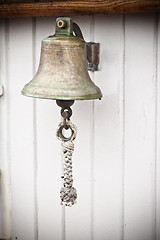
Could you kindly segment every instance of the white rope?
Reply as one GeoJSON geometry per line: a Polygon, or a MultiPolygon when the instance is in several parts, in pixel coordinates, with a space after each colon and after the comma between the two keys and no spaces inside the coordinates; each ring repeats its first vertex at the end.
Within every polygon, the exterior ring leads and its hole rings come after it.
{"type": "Polygon", "coordinates": [[[63,123],[60,123],[57,132],[57,136],[60,141],[61,139],[62,151],[64,167],[64,173],[63,180],[64,180],[63,184],[64,188],[63,186],[60,191],[61,204],[67,206],[71,206],[76,203],[77,193],[76,189],[73,186],[72,164],[72,156],[74,149],[74,145],[72,141],[75,139],[77,131],[76,127],[69,121],[68,120],[67,124],[70,129],[71,129],[72,133],[71,137],[69,138],[68,139],[63,136],[62,131],[63,127],[63,123]]]}

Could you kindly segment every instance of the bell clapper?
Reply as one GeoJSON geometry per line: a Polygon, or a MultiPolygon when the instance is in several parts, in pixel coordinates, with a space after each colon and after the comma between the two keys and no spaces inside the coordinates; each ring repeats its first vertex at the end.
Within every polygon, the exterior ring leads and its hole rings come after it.
{"type": "Polygon", "coordinates": [[[74,100],[56,100],[57,105],[60,107],[61,107],[61,115],[63,118],[64,127],[66,130],[69,129],[69,128],[66,123],[68,119],[69,121],[70,119],[70,118],[72,115],[72,109],[70,107],[74,104],[74,100]]]}
{"type": "Polygon", "coordinates": [[[61,140],[62,149],[62,153],[64,165],[63,186],[60,191],[61,204],[65,206],[70,206],[70,207],[76,203],[77,196],[77,192],[75,188],[73,186],[72,163],[72,156],[74,149],[74,145],[73,140],[76,138],[77,130],[76,126],[72,123],[71,124],[70,118],[72,114],[72,111],[70,107],[74,102],[74,100],[56,100],[57,105],[61,107],[61,116],[63,117],[63,121],[59,124],[56,135],[59,140],[61,140]],[[72,134],[68,137],[64,136],[63,131],[65,129],[70,129],[71,133],[72,134]]]}

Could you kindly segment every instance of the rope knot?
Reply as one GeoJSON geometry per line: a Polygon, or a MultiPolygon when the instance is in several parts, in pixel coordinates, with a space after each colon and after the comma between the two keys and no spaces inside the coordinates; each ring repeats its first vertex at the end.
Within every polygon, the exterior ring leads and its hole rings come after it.
{"type": "Polygon", "coordinates": [[[63,127],[64,129],[63,123],[60,123],[57,132],[57,136],[60,141],[61,139],[62,151],[64,166],[64,171],[63,184],[64,186],[60,191],[61,204],[67,206],[71,206],[76,203],[77,193],[76,189],[73,186],[72,166],[72,156],[74,149],[74,144],[72,141],[75,139],[77,131],[76,127],[69,121],[68,121],[67,125],[68,125],[72,132],[71,137],[67,138],[66,139],[62,133],[63,127]]]}
{"type": "Polygon", "coordinates": [[[63,187],[63,189],[62,187],[60,191],[61,205],[68,206],[70,207],[76,203],[77,196],[77,192],[75,188],[73,187],[67,188],[69,187],[63,187]]]}

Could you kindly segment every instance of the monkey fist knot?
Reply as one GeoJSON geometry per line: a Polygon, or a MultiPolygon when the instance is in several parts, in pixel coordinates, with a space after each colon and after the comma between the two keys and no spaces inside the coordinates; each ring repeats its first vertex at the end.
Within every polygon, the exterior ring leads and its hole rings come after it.
{"type": "Polygon", "coordinates": [[[60,196],[61,200],[61,204],[65,206],[70,206],[70,207],[75,204],[77,197],[77,192],[75,188],[73,187],[70,188],[64,187],[62,189],[61,187],[60,196]]]}

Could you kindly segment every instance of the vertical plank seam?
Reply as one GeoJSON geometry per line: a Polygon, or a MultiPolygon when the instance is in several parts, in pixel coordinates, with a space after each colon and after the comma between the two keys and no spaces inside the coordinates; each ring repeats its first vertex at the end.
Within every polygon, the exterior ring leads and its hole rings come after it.
{"type": "Polygon", "coordinates": [[[157,82],[156,91],[156,130],[155,128],[156,136],[155,142],[156,150],[155,148],[156,153],[155,166],[155,216],[156,220],[155,224],[156,240],[160,240],[158,239],[157,230],[158,232],[157,222],[157,214],[160,214],[157,211],[157,203],[158,205],[157,198],[157,188],[158,184],[157,177],[157,170],[158,162],[157,164],[158,158],[158,151],[157,153],[158,145],[157,147],[158,143],[158,133],[157,135],[158,129],[158,119],[159,121],[158,116],[159,118],[158,111],[158,103],[159,95],[158,95],[159,75],[158,66],[159,62],[159,58],[158,54],[159,50],[159,24],[160,16],[157,12],[157,44],[156,55],[157,53],[156,60],[156,84],[157,82]]]}
{"type": "MultiPolygon", "coordinates": [[[[8,190],[10,210],[11,210],[11,205],[12,201],[11,190],[12,189],[11,182],[11,158],[10,154],[11,144],[10,139],[11,134],[10,127],[10,99],[9,94],[10,90],[9,79],[9,72],[10,68],[9,61],[9,47],[10,43],[9,32],[10,27],[9,24],[9,19],[5,19],[5,39],[6,43],[5,48],[5,75],[7,91],[6,106],[7,104],[6,116],[7,122],[6,126],[7,144],[7,148],[9,149],[6,153],[8,164],[8,178],[9,183],[8,190]]],[[[9,227],[10,233],[11,235],[11,220],[10,218],[9,227]]],[[[11,217],[11,214],[10,215],[11,217]]]]}
{"type": "MultiPolygon", "coordinates": [[[[95,226],[94,219],[94,200],[95,202],[94,195],[94,170],[95,164],[94,153],[95,143],[94,139],[95,135],[94,129],[95,131],[94,109],[94,100],[92,100],[91,111],[91,135],[90,133],[91,140],[90,138],[91,144],[91,178],[91,210],[90,208],[91,214],[91,234],[90,236],[91,240],[94,240],[95,238],[95,229],[94,224],[95,226]]],[[[93,14],[90,18],[90,41],[93,41],[94,43],[94,39],[95,23],[95,18],[93,14]]],[[[94,81],[94,72],[91,72],[91,76],[93,81],[94,81]]]]}
{"type": "Polygon", "coordinates": [[[65,206],[61,206],[61,221],[62,235],[62,240],[65,240],[66,238],[66,217],[65,206]]]}
{"type": "Polygon", "coordinates": [[[157,108],[158,94],[157,86],[158,86],[157,80],[158,62],[158,14],[155,14],[154,29],[154,45],[153,49],[154,63],[153,63],[155,83],[155,88],[154,92],[155,96],[155,133],[154,151],[155,151],[154,167],[153,172],[154,170],[153,177],[153,227],[152,238],[156,240],[157,238],[156,233],[157,231],[156,226],[157,222],[156,215],[157,206],[156,197],[156,184],[157,176],[156,178],[157,172],[156,174],[157,158],[157,120],[158,112],[157,108]]]}
{"type": "MultiPolygon", "coordinates": [[[[61,206],[61,226],[62,240],[66,240],[66,213],[65,206],[61,206]]],[[[62,171],[62,176],[64,172],[64,170],[63,157],[61,156],[62,171]]],[[[63,180],[61,180],[62,185],[63,187],[63,180]]],[[[62,117],[61,120],[62,122],[62,117]]]]}
{"type": "MultiPolygon", "coordinates": [[[[62,240],[66,240],[66,210],[65,206],[62,205],[61,208],[61,228],[62,240]]],[[[61,156],[61,165],[62,177],[64,174],[64,162],[62,154],[61,156]]],[[[63,187],[63,179],[61,179],[61,184],[63,187]]],[[[63,118],[61,115],[61,122],[63,122],[63,118]]]]}
{"type": "Polygon", "coordinates": [[[121,133],[121,156],[122,168],[121,191],[121,222],[120,239],[123,240],[124,240],[124,225],[125,227],[124,218],[124,203],[125,185],[124,187],[125,181],[124,171],[125,163],[125,158],[124,154],[125,148],[125,26],[126,28],[125,19],[125,15],[122,15],[122,21],[123,39],[123,51],[122,68],[122,74],[121,91],[121,96],[120,107],[120,111],[121,117],[120,115],[121,133]]]}
{"type": "Polygon", "coordinates": [[[61,209],[61,215],[62,213],[61,217],[62,231],[62,240],[65,240],[66,238],[66,219],[65,215],[66,217],[65,210],[65,206],[62,206],[61,209]]]}
{"type": "MultiPolygon", "coordinates": [[[[61,228],[62,240],[66,240],[66,210],[65,206],[62,205],[61,208],[61,228]]],[[[62,154],[61,156],[61,167],[62,175],[64,175],[64,162],[62,154]]],[[[63,187],[63,181],[61,178],[61,184],[63,187]]],[[[63,118],[61,115],[61,122],[63,122],[63,118]]]]}
{"type": "MultiPolygon", "coordinates": [[[[36,99],[33,99],[33,150],[34,168],[34,240],[38,240],[39,236],[38,238],[38,198],[37,193],[38,195],[37,188],[37,151],[37,112],[36,99]]],[[[32,71],[34,76],[36,69],[36,18],[32,18],[32,55],[33,67],[32,71]]]]}

